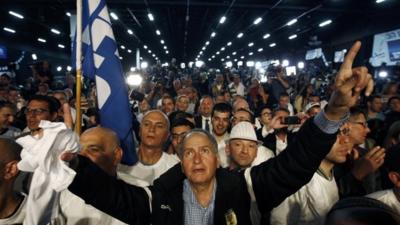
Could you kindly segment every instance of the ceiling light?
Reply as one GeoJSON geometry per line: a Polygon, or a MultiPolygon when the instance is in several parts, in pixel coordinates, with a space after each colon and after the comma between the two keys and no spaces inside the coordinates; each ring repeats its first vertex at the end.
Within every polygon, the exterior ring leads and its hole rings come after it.
{"type": "Polygon", "coordinates": [[[167,46],[163,46],[163,47],[166,51],[167,47],[167,46]]]}
{"type": "Polygon", "coordinates": [[[61,32],[59,30],[52,28],[51,31],[53,33],[59,35],[61,32]]]}
{"type": "Polygon", "coordinates": [[[217,50],[216,55],[219,55],[221,53],[218,51],[217,50]]]}
{"type": "MultiPolygon", "coordinates": [[[[148,67],[148,63],[146,61],[142,61],[144,62],[141,62],[140,67],[142,69],[146,69],[148,67]]],[[[153,55],[153,57],[154,57],[154,56],[153,55]]]]}
{"type": "Polygon", "coordinates": [[[72,69],[72,67],[71,66],[67,66],[66,70],[67,68],[67,71],[71,71],[72,69]]]}
{"type": "Polygon", "coordinates": [[[376,0],[376,4],[377,2],[378,4],[384,2],[386,0],[376,0]]]}
{"type": "Polygon", "coordinates": [[[58,44],[58,47],[64,49],[66,47],[64,45],[60,44],[58,44]]]}
{"type": "Polygon", "coordinates": [[[60,66],[59,66],[56,68],[58,72],[62,71],[62,67],[60,66]]]}
{"type": "Polygon", "coordinates": [[[332,20],[327,20],[319,24],[319,27],[323,27],[332,23],[332,20]]]}
{"type": "Polygon", "coordinates": [[[45,43],[46,43],[46,40],[41,38],[36,39],[40,42],[45,43]]]}
{"type": "Polygon", "coordinates": [[[9,11],[9,14],[14,16],[15,17],[19,18],[20,19],[24,19],[24,16],[20,14],[13,11],[9,11]]]}
{"type": "Polygon", "coordinates": [[[151,54],[153,52],[150,50],[148,50],[148,53],[151,54]]]}
{"type": "Polygon", "coordinates": [[[66,16],[71,17],[71,13],[70,12],[66,12],[66,16]]]}
{"type": "Polygon", "coordinates": [[[232,42],[228,42],[227,45],[227,46],[231,46],[232,44],[232,42]]]}
{"type": "Polygon", "coordinates": [[[148,13],[148,17],[150,21],[154,21],[154,18],[152,14],[150,13],[148,13]]]}
{"type": "Polygon", "coordinates": [[[213,59],[209,58],[208,61],[211,61],[213,59]]]}
{"type": "Polygon", "coordinates": [[[300,63],[299,61],[297,66],[299,69],[303,69],[305,65],[304,62],[300,61],[300,63]]]}
{"type": "Polygon", "coordinates": [[[222,62],[226,60],[222,58],[221,60],[222,62]]]}
{"type": "Polygon", "coordinates": [[[254,61],[247,61],[246,64],[247,67],[254,67],[254,63],[255,65],[254,61]]]}
{"type": "Polygon", "coordinates": [[[32,54],[31,56],[33,60],[37,60],[37,55],[36,54],[32,54]]]}
{"type": "Polygon", "coordinates": [[[297,35],[295,34],[290,36],[287,38],[291,40],[297,38],[297,35]]]}
{"type": "Polygon", "coordinates": [[[243,61],[238,61],[237,65],[239,66],[243,66],[243,61]]]}
{"type": "Polygon", "coordinates": [[[168,49],[167,51],[165,51],[166,54],[170,54],[169,53],[168,49]]]}
{"type": "Polygon", "coordinates": [[[196,61],[195,64],[196,67],[202,67],[204,64],[204,62],[202,61],[196,61]]]}
{"type": "Polygon", "coordinates": [[[255,44],[252,42],[251,42],[247,45],[250,47],[251,47],[255,44]]]}
{"type": "Polygon", "coordinates": [[[143,49],[147,49],[148,48],[147,45],[142,46],[145,48],[143,49]]]}
{"type": "Polygon", "coordinates": [[[156,57],[156,56],[153,52],[152,57],[156,57]]]}
{"type": "Polygon", "coordinates": [[[243,36],[244,34],[242,32],[238,34],[237,37],[238,38],[244,37],[243,36]]]}
{"type": "Polygon", "coordinates": [[[233,52],[232,55],[236,55],[237,53],[238,52],[233,52]]]}
{"type": "Polygon", "coordinates": [[[215,57],[215,55],[212,55],[214,56],[210,57],[214,59],[215,57]]]}
{"type": "Polygon", "coordinates": [[[127,48],[123,45],[119,46],[122,48],[120,49],[124,49],[127,48]]]}
{"type": "Polygon", "coordinates": [[[224,16],[222,16],[219,21],[220,24],[222,24],[226,21],[226,17],[224,16]]]}
{"type": "MultiPolygon", "coordinates": [[[[126,79],[126,83],[131,86],[138,86],[142,83],[143,79],[139,74],[133,73],[129,75],[128,75],[126,79]]],[[[132,72],[135,71],[136,69],[132,71],[132,68],[135,68],[133,67],[131,67],[131,70],[132,72]]]]}
{"type": "Polygon", "coordinates": [[[119,19],[117,15],[113,12],[111,12],[110,15],[114,20],[118,20],[119,19]]]}
{"type": "Polygon", "coordinates": [[[212,32],[211,35],[212,38],[216,36],[216,33],[214,32],[212,32]]]}
{"type": "Polygon", "coordinates": [[[260,18],[259,16],[258,18],[254,20],[253,24],[255,25],[259,24],[262,20],[261,16],[260,18]]]}
{"type": "Polygon", "coordinates": [[[205,50],[206,49],[205,45],[203,48],[202,46],[202,50],[205,50]]]}
{"type": "Polygon", "coordinates": [[[156,33],[158,36],[162,34],[161,33],[157,28],[156,33]]]}
{"type": "Polygon", "coordinates": [[[133,35],[133,31],[130,29],[127,30],[128,34],[133,35]]]}
{"type": "Polygon", "coordinates": [[[233,64],[231,61],[227,61],[229,62],[226,62],[226,66],[230,68],[234,65],[233,64]]]}
{"type": "Polygon", "coordinates": [[[211,43],[208,41],[204,44],[207,46],[211,43]]]}
{"type": "Polygon", "coordinates": [[[10,28],[4,27],[3,30],[11,33],[16,33],[16,31],[10,28]]]}
{"type": "Polygon", "coordinates": [[[127,50],[129,54],[130,53],[133,51],[130,49],[127,50]]]}
{"type": "Polygon", "coordinates": [[[271,34],[267,33],[263,36],[263,39],[266,39],[270,37],[270,35],[271,34]]]}
{"type": "Polygon", "coordinates": [[[287,24],[287,26],[290,26],[296,23],[297,21],[297,19],[294,19],[290,20],[287,24]]]}
{"type": "Polygon", "coordinates": [[[272,43],[268,46],[271,47],[275,47],[276,45],[276,43],[272,43]]]}
{"type": "Polygon", "coordinates": [[[238,60],[239,59],[234,59],[234,62],[237,62],[238,60]]]}
{"type": "Polygon", "coordinates": [[[223,47],[222,46],[221,51],[224,51],[225,49],[225,47],[223,47]]]}
{"type": "Polygon", "coordinates": [[[243,59],[246,57],[242,56],[239,58],[243,59]]]}
{"type": "Polygon", "coordinates": [[[249,52],[248,56],[249,54],[249,56],[253,55],[253,52],[249,52]]]}
{"type": "Polygon", "coordinates": [[[258,51],[258,52],[262,52],[263,50],[263,48],[259,48],[258,51]]]}
{"type": "Polygon", "coordinates": [[[282,61],[282,66],[285,67],[289,66],[289,60],[285,59],[282,61]]]}
{"type": "Polygon", "coordinates": [[[202,55],[203,53],[203,51],[201,51],[200,50],[199,55],[202,55]]]}
{"type": "Polygon", "coordinates": [[[160,43],[163,44],[165,43],[164,40],[160,40],[160,43]]]}

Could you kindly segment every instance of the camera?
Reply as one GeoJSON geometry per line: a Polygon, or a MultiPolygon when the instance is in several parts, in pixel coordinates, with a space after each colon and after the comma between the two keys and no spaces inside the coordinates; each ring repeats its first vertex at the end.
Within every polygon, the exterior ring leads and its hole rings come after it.
{"type": "Polygon", "coordinates": [[[301,122],[300,118],[297,116],[289,116],[285,118],[284,119],[284,124],[290,125],[294,125],[302,123],[301,122]]]}

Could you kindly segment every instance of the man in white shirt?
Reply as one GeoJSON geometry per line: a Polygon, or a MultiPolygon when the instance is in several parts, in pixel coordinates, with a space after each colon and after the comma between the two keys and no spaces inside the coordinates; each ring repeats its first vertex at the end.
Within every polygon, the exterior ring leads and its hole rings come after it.
{"type": "Polygon", "coordinates": [[[223,168],[228,166],[228,159],[225,152],[225,142],[229,137],[228,129],[230,125],[230,121],[232,109],[230,105],[226,103],[218,103],[213,107],[212,114],[212,134],[216,140],[217,141],[219,158],[220,160],[220,164],[223,168]]]}
{"type": "Polygon", "coordinates": [[[271,224],[276,225],[298,225],[302,224],[313,225],[313,224],[320,225],[324,224],[324,220],[331,207],[339,200],[339,193],[333,174],[333,168],[335,164],[345,162],[347,154],[351,151],[352,145],[349,141],[349,137],[344,134],[339,134],[336,141],[327,156],[322,161],[317,171],[314,175],[309,183],[304,186],[297,192],[290,196],[271,212],[271,224]]]}
{"type": "Polygon", "coordinates": [[[232,97],[235,97],[237,95],[244,96],[245,94],[245,88],[243,84],[240,79],[240,75],[238,74],[234,74],[233,78],[233,82],[230,83],[228,87],[229,87],[229,91],[232,97]]]}
{"type": "Polygon", "coordinates": [[[141,180],[145,181],[148,185],[152,185],[153,181],[177,163],[180,161],[176,156],[163,152],[163,145],[167,140],[169,136],[169,126],[170,126],[168,118],[162,111],[156,110],[152,110],[145,114],[141,123],[140,126],[139,134],[141,141],[137,151],[139,161],[133,166],[119,165],[119,171],[141,180]]]}
{"type": "Polygon", "coordinates": [[[367,195],[366,197],[372,198],[380,201],[384,203],[390,207],[400,215],[400,153],[399,144],[393,148],[388,150],[385,159],[385,165],[388,171],[388,176],[390,180],[394,185],[392,189],[383,190],[367,195]]]}
{"type": "Polygon", "coordinates": [[[14,187],[15,181],[19,172],[17,165],[18,161],[20,161],[20,155],[22,147],[12,140],[7,138],[0,138],[0,225],[18,224],[22,224],[25,217],[25,205],[26,199],[22,194],[14,192],[14,187]]]}

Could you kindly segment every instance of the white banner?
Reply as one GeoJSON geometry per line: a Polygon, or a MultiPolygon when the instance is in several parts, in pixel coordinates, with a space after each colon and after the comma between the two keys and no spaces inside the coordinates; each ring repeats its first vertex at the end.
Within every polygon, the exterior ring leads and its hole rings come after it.
{"type": "Polygon", "coordinates": [[[393,66],[400,63],[400,29],[395,30],[383,33],[377,34],[374,37],[372,55],[370,59],[370,63],[375,67],[381,66],[383,62],[384,63],[389,66],[393,66]]]}

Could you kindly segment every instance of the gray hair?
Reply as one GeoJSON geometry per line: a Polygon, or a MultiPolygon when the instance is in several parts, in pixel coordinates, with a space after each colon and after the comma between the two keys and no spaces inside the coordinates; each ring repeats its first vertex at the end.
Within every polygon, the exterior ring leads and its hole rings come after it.
{"type": "Polygon", "coordinates": [[[204,130],[199,128],[195,128],[195,129],[188,131],[185,135],[180,145],[179,144],[178,150],[177,152],[179,157],[182,158],[183,154],[183,146],[187,139],[196,134],[200,134],[206,136],[206,138],[210,141],[212,150],[217,156],[218,158],[218,145],[214,137],[208,132],[204,130]]]}

